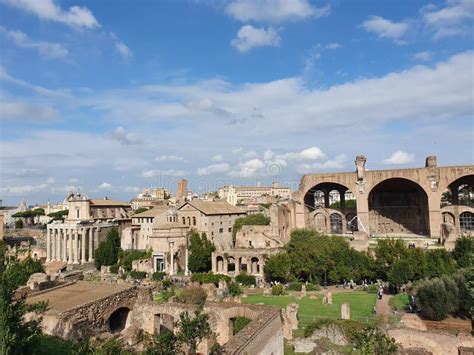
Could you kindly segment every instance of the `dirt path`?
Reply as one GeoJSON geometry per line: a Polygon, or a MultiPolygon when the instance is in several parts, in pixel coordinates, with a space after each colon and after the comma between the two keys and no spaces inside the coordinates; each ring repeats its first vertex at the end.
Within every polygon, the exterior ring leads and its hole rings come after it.
{"type": "Polygon", "coordinates": [[[384,317],[386,317],[392,314],[392,311],[390,306],[389,305],[389,300],[391,296],[389,295],[384,294],[381,300],[377,299],[375,307],[376,307],[376,313],[377,315],[381,315],[384,317]]]}

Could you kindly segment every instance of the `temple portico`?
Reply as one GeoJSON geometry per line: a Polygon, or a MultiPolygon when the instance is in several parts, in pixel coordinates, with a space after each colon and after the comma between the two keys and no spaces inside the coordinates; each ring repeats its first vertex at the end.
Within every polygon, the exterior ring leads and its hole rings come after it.
{"type": "Polygon", "coordinates": [[[110,224],[103,225],[61,224],[50,224],[47,228],[46,244],[47,254],[47,262],[56,261],[62,261],[71,264],[81,264],[94,261],[94,252],[99,243],[99,233],[102,227],[110,227],[110,224]]]}

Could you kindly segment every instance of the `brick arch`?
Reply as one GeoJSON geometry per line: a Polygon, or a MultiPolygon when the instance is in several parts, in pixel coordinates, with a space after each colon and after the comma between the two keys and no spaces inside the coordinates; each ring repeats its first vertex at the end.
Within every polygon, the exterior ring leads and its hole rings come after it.
{"type": "Polygon", "coordinates": [[[442,192],[443,192],[448,189],[450,185],[451,185],[457,181],[462,179],[472,177],[470,178],[474,180],[474,168],[472,171],[466,172],[463,170],[464,171],[458,174],[460,175],[455,175],[455,177],[441,181],[440,182],[438,189],[442,192]]]}
{"type": "Polygon", "coordinates": [[[259,316],[259,312],[248,307],[239,305],[224,309],[214,310],[208,313],[210,317],[212,331],[217,335],[217,339],[218,343],[222,345],[228,342],[232,336],[230,323],[232,318],[240,317],[244,317],[253,320],[259,316]]]}

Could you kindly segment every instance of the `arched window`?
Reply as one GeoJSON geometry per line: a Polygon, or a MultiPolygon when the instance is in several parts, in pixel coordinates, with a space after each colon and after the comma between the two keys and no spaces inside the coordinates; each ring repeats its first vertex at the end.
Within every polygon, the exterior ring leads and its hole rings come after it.
{"type": "Polygon", "coordinates": [[[343,228],[342,217],[340,214],[336,213],[332,213],[330,216],[331,233],[334,234],[342,234],[343,232],[343,228]]]}
{"type": "Polygon", "coordinates": [[[192,218],[193,222],[193,226],[196,226],[196,218],[194,215],[192,218]]]}
{"type": "Polygon", "coordinates": [[[187,217],[188,225],[191,225],[191,218],[189,216],[187,217]]]}
{"type": "Polygon", "coordinates": [[[470,212],[464,212],[460,214],[460,224],[461,230],[466,231],[474,230],[474,214],[470,212]]]}
{"type": "Polygon", "coordinates": [[[185,217],[182,217],[182,222],[184,226],[186,224],[186,220],[185,217]]]}

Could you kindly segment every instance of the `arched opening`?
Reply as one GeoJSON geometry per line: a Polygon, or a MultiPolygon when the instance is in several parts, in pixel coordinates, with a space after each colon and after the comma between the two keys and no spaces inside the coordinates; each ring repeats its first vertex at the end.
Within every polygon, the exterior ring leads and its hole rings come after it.
{"type": "Polygon", "coordinates": [[[228,266],[227,268],[228,272],[233,272],[237,271],[235,269],[235,261],[234,257],[228,257],[228,266]]]}
{"type": "Polygon", "coordinates": [[[218,273],[223,273],[224,269],[223,271],[223,266],[224,260],[222,256],[217,256],[216,260],[217,270],[218,273]]]}
{"type": "Polygon", "coordinates": [[[248,260],[244,257],[240,257],[239,260],[240,270],[237,271],[239,272],[248,272],[247,261],[248,260]]]}
{"type": "Polygon", "coordinates": [[[325,182],[316,185],[313,187],[305,194],[304,199],[305,206],[311,211],[312,211],[318,208],[331,208],[343,211],[350,209],[356,210],[356,201],[354,196],[350,190],[345,186],[337,183],[325,182]]]}
{"type": "Polygon", "coordinates": [[[332,213],[330,216],[330,222],[331,230],[331,234],[342,234],[343,232],[343,221],[342,216],[338,213],[332,213]]]}
{"type": "Polygon", "coordinates": [[[196,224],[196,217],[194,216],[192,217],[193,225],[194,226],[196,226],[197,222],[196,224]]]}
{"type": "Polygon", "coordinates": [[[251,274],[258,274],[260,273],[260,269],[259,260],[257,257],[252,257],[251,260],[251,274]]]}
{"type": "Polygon", "coordinates": [[[408,234],[429,235],[428,210],[428,200],[427,195],[423,189],[416,183],[406,179],[400,178],[392,178],[383,181],[374,187],[369,194],[369,218],[371,234],[408,234]]]}
{"type": "Polygon", "coordinates": [[[444,212],[442,215],[443,219],[443,223],[448,223],[454,225],[455,225],[455,218],[453,214],[448,212],[444,212]]]}
{"type": "Polygon", "coordinates": [[[112,333],[118,333],[125,329],[127,322],[130,309],[126,307],[121,307],[116,310],[110,315],[109,320],[109,328],[112,333]]]}
{"type": "Polygon", "coordinates": [[[168,331],[173,333],[174,329],[174,318],[172,315],[166,314],[162,313],[164,314],[155,314],[154,317],[154,330],[155,334],[159,334],[159,333],[168,331]]]}
{"type": "Polygon", "coordinates": [[[327,232],[327,228],[326,217],[323,213],[317,213],[314,218],[315,228],[318,232],[325,233],[327,232]]]}
{"type": "Polygon", "coordinates": [[[460,214],[460,225],[461,231],[473,231],[474,229],[474,213],[472,213],[467,211],[460,214]]]}
{"type": "Polygon", "coordinates": [[[440,205],[442,207],[454,205],[460,205],[465,206],[474,207],[474,175],[468,175],[454,181],[448,186],[447,190],[443,192],[440,205]]]}
{"type": "Polygon", "coordinates": [[[355,232],[359,230],[358,227],[358,222],[357,215],[354,213],[349,213],[347,214],[346,215],[346,220],[348,231],[353,232],[355,232]]]}
{"type": "Polygon", "coordinates": [[[187,219],[188,225],[191,225],[191,219],[188,215],[187,219]]]}
{"type": "Polygon", "coordinates": [[[182,217],[182,224],[185,225],[186,224],[186,220],[185,217],[182,217]]]}
{"type": "Polygon", "coordinates": [[[232,330],[232,335],[234,335],[238,333],[247,325],[251,322],[251,319],[246,317],[234,317],[229,319],[230,323],[231,324],[229,324],[232,330]]]}

